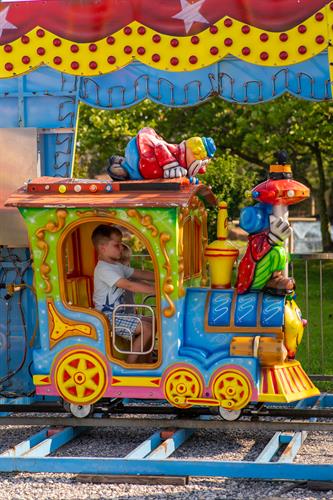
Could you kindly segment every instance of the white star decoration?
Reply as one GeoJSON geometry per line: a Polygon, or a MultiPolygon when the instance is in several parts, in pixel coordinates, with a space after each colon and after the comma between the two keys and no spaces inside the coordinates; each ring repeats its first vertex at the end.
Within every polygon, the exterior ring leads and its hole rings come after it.
{"type": "Polygon", "coordinates": [[[209,22],[206,18],[201,15],[199,11],[205,0],[199,0],[195,3],[191,4],[186,0],[180,0],[181,4],[182,10],[172,17],[176,19],[183,20],[184,22],[186,34],[189,32],[194,22],[199,22],[209,24],[209,22]]]}
{"type": "Polygon", "coordinates": [[[17,29],[17,26],[14,25],[6,20],[7,15],[10,7],[8,7],[6,8],[0,12],[0,38],[1,38],[3,31],[9,29],[17,29]]]}

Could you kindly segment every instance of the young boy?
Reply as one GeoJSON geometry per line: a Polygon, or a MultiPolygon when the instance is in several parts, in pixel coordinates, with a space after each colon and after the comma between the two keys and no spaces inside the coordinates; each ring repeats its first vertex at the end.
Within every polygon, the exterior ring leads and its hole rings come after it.
{"type": "MultiPolygon", "coordinates": [[[[94,290],[93,299],[96,309],[102,312],[112,321],[113,310],[117,305],[125,303],[125,292],[128,291],[133,293],[140,292],[154,295],[155,291],[154,285],[132,280],[141,280],[154,281],[154,273],[150,271],[144,271],[135,269],[121,264],[122,250],[122,232],[116,227],[109,225],[102,224],[95,228],[92,234],[92,241],[97,252],[98,260],[94,273],[94,290]]],[[[140,320],[138,317],[129,315],[125,307],[122,312],[118,310],[115,321],[116,329],[115,334],[132,341],[132,350],[136,352],[141,352],[143,345],[143,350],[147,350],[151,344],[152,340],[151,324],[146,321],[142,321],[142,334],[140,320]]],[[[140,354],[129,354],[127,360],[130,363],[136,363],[140,358],[140,354]]]]}

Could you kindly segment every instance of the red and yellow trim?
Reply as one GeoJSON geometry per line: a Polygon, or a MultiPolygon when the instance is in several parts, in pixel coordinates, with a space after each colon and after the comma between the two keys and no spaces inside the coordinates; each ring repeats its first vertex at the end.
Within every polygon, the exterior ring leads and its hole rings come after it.
{"type": "Polygon", "coordinates": [[[263,367],[261,371],[259,397],[258,401],[262,402],[287,403],[315,396],[320,394],[319,390],[314,385],[304,371],[301,365],[298,361],[293,361],[270,367],[263,367]]]}
{"type": "Polygon", "coordinates": [[[33,382],[35,386],[39,386],[50,385],[51,383],[51,376],[49,375],[33,375],[33,382]]]}
{"type": "Polygon", "coordinates": [[[113,376],[111,383],[112,387],[146,387],[150,388],[153,387],[155,388],[160,386],[161,378],[159,377],[150,377],[128,376],[113,376]]]}
{"type": "MultiPolygon", "coordinates": [[[[0,47],[0,78],[7,78],[28,72],[44,64],[69,74],[90,76],[109,73],[129,64],[132,60],[137,60],[156,69],[179,72],[195,70],[212,64],[231,54],[244,61],[263,66],[282,66],[299,63],[315,56],[327,48],[333,33],[333,1],[298,25],[284,32],[266,31],[226,16],[221,19],[214,25],[196,35],[178,37],[162,34],[135,21],[109,36],[92,43],[79,43],[66,39],[38,26],[23,36],[0,47]]],[[[329,59],[332,63],[332,48],[329,48],[329,59]]]]}

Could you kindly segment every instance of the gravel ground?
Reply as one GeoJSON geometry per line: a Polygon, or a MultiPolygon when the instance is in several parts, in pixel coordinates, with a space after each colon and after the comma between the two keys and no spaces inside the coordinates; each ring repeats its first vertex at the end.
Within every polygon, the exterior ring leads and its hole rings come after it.
{"type": "MultiPolygon", "coordinates": [[[[34,500],[69,499],[91,500],[116,498],[121,499],[141,499],[158,500],[163,498],[172,499],[266,499],[277,499],[288,498],[309,500],[314,499],[333,499],[333,491],[312,491],[289,482],[276,482],[244,480],[192,478],[187,486],[116,484],[97,484],[77,482],[75,476],[70,474],[36,474],[20,473],[18,474],[0,474],[0,499],[34,500]]],[[[257,434],[240,432],[218,432],[201,430],[195,436],[187,441],[172,457],[180,459],[194,458],[198,459],[253,460],[268,442],[272,434],[262,432],[257,434]]],[[[131,451],[153,432],[141,430],[110,429],[106,428],[93,430],[71,442],[53,455],[58,456],[75,456],[122,457],[131,451]]],[[[333,463],[333,436],[328,433],[310,433],[295,461],[303,463],[333,463]]],[[[39,430],[35,428],[8,428],[0,428],[0,452],[12,446],[39,430]]]]}

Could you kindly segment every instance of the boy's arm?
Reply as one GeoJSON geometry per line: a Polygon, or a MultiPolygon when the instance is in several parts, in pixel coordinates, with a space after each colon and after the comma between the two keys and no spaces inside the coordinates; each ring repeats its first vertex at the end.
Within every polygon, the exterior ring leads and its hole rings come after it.
{"type": "Polygon", "coordinates": [[[136,293],[137,292],[152,294],[155,294],[155,287],[152,285],[140,282],[136,282],[128,280],[124,278],[121,278],[115,283],[118,288],[122,288],[129,291],[136,293]]]}
{"type": "Polygon", "coordinates": [[[140,280],[154,281],[155,279],[154,273],[153,271],[145,270],[134,269],[134,271],[131,276],[131,278],[135,279],[140,280]]]}

